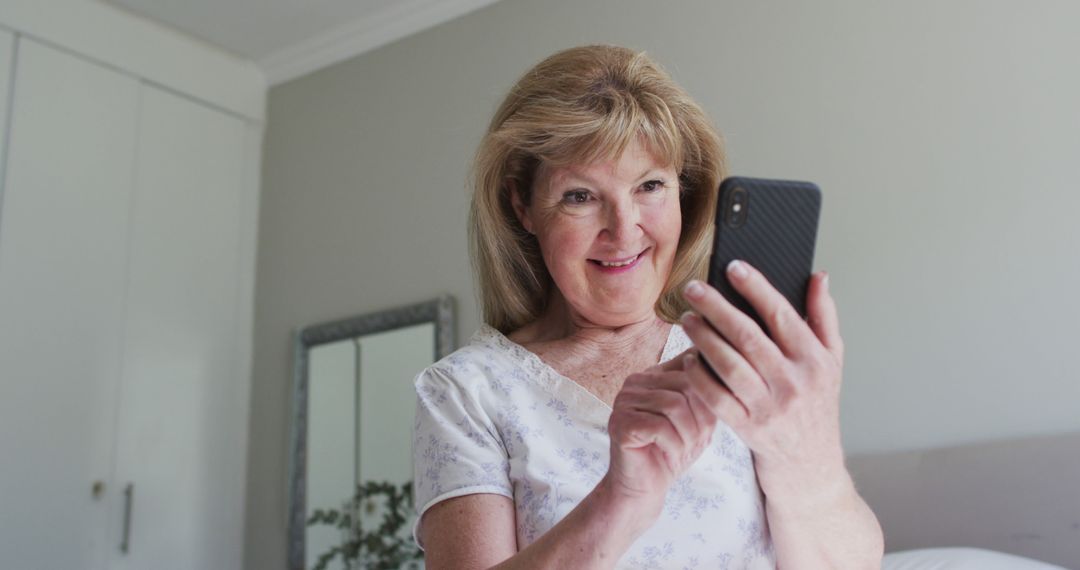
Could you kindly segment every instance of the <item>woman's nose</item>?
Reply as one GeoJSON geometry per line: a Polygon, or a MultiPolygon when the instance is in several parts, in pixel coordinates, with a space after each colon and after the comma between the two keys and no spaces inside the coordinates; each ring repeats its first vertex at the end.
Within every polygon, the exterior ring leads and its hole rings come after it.
{"type": "Polygon", "coordinates": [[[612,242],[619,243],[626,242],[637,238],[641,231],[640,224],[640,214],[637,206],[632,200],[608,203],[606,209],[605,231],[612,242]]]}

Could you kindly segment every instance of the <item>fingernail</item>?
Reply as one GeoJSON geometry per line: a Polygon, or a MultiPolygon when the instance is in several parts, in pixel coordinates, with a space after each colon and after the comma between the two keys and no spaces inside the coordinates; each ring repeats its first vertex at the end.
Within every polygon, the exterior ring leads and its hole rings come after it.
{"type": "Polygon", "coordinates": [[[688,310],[683,313],[680,317],[680,322],[685,325],[689,323],[689,322],[693,317],[694,312],[688,310]]]}
{"type": "Polygon", "coordinates": [[[704,294],[704,289],[700,281],[696,280],[690,280],[684,288],[684,295],[693,298],[699,298],[704,294]]]}
{"type": "Polygon", "coordinates": [[[748,274],[748,272],[745,263],[739,260],[732,260],[727,267],[728,274],[738,279],[745,278],[748,274]]]}
{"type": "Polygon", "coordinates": [[[825,271],[822,278],[822,285],[826,291],[828,291],[829,283],[829,274],[825,271]]]}
{"type": "Polygon", "coordinates": [[[697,359],[694,354],[688,354],[683,357],[683,361],[684,369],[688,369],[693,367],[696,363],[697,359]]]}

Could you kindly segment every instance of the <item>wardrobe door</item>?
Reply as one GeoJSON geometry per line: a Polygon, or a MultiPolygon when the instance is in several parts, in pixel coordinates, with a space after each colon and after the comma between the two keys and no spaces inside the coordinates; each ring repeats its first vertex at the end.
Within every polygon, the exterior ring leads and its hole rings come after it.
{"type": "MultiPolygon", "coordinates": [[[[240,274],[251,266],[241,256],[241,220],[250,218],[243,202],[247,174],[246,125],[242,120],[151,86],[143,85],[140,119],[139,147],[129,269],[125,367],[121,392],[117,452],[117,483],[132,490],[127,552],[116,556],[113,568],[151,569],[240,568],[242,564],[244,493],[249,382],[240,354],[238,314],[251,314],[241,308],[241,286],[249,282],[240,274]]],[[[123,516],[112,522],[123,533],[123,516]]]]}
{"type": "Polygon", "coordinates": [[[128,227],[134,163],[138,82],[126,76],[24,38],[19,40],[9,143],[0,216],[0,449],[4,450],[0,466],[0,550],[5,568],[36,569],[103,568],[108,550],[117,546],[107,534],[112,486],[116,388],[120,379],[127,262],[128,227]]]}

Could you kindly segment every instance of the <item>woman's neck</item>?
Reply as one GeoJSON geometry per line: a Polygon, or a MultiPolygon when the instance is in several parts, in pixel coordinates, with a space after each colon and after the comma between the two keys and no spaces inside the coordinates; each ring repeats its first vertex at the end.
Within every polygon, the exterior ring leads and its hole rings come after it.
{"type": "Polygon", "coordinates": [[[640,346],[641,341],[669,331],[671,325],[663,320],[652,311],[640,316],[617,324],[593,322],[572,308],[557,291],[552,296],[543,315],[536,321],[511,333],[510,338],[519,344],[530,345],[563,341],[569,341],[579,346],[585,345],[593,350],[621,352],[629,347],[640,346]]]}

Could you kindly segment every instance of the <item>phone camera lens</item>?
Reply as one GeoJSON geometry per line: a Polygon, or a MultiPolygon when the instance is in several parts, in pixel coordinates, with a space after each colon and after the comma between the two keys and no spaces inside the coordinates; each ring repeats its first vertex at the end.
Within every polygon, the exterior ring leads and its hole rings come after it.
{"type": "Polygon", "coordinates": [[[727,200],[727,207],[728,215],[726,219],[728,225],[733,229],[737,229],[745,223],[748,213],[748,202],[749,196],[747,191],[741,187],[736,187],[731,192],[727,200]]]}

